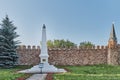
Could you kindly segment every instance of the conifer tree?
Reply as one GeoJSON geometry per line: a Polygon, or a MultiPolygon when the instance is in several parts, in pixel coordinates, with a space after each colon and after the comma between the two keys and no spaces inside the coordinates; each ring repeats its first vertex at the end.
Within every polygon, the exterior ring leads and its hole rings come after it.
{"type": "Polygon", "coordinates": [[[16,38],[20,35],[16,35],[18,34],[14,31],[17,29],[12,22],[12,20],[11,22],[6,14],[6,16],[3,20],[1,25],[0,23],[1,26],[0,31],[0,67],[3,67],[8,68],[12,67],[17,64],[17,60],[18,58],[16,50],[17,46],[18,43],[19,45],[19,41],[15,41],[15,37],[16,38]]]}

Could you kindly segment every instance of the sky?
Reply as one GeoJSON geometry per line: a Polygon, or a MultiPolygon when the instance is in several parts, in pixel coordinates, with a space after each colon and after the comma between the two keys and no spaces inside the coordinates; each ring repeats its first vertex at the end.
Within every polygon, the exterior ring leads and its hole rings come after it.
{"type": "Polygon", "coordinates": [[[85,41],[89,41],[96,45],[107,45],[110,33],[112,26],[112,22],[114,22],[116,33],[117,38],[118,40],[118,44],[120,41],[120,0],[0,0],[0,21],[2,21],[6,14],[8,15],[11,21],[13,21],[14,24],[17,28],[17,33],[21,36],[17,39],[21,41],[21,45],[40,45],[41,38],[42,34],[42,27],[44,23],[46,26],[47,34],[47,38],[48,40],[61,39],[69,40],[79,45],[79,43],[85,41]]]}

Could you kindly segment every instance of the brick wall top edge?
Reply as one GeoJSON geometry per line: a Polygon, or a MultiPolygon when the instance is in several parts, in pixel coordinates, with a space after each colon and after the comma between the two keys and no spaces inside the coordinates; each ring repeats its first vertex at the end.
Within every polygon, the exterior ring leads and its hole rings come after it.
{"type": "Polygon", "coordinates": [[[101,46],[97,45],[98,46],[86,47],[79,47],[79,49],[107,49],[109,47],[105,46],[101,46]]]}
{"type": "Polygon", "coordinates": [[[19,45],[17,49],[40,49],[40,46],[32,46],[28,45],[28,46],[23,45],[19,45]]]}
{"type": "MultiPolygon", "coordinates": [[[[100,50],[105,49],[109,48],[106,46],[101,46],[97,45],[99,46],[88,47],[84,47],[72,48],[50,48],[47,50],[75,50],[88,49],[97,49],[95,50],[99,49],[98,50],[102,49],[100,50]]],[[[28,46],[23,45],[19,45],[17,49],[40,49],[40,46],[32,46],[28,45],[28,46]]]]}

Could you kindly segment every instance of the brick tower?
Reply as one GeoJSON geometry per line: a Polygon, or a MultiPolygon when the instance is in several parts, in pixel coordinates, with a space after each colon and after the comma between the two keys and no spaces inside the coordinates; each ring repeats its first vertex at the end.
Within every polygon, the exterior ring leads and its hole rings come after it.
{"type": "Polygon", "coordinates": [[[114,26],[114,23],[112,23],[112,28],[110,33],[110,37],[108,43],[108,48],[112,49],[117,47],[117,39],[114,26]]]}

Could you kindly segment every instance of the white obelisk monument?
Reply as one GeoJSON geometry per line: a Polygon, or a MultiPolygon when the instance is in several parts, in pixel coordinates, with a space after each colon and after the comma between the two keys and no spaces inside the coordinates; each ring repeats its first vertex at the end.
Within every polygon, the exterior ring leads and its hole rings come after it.
{"type": "Polygon", "coordinates": [[[18,72],[23,73],[37,73],[41,72],[41,63],[42,65],[42,71],[43,73],[52,72],[67,72],[63,69],[59,69],[54,66],[49,64],[48,61],[48,56],[49,58],[47,46],[46,32],[46,27],[44,23],[43,25],[42,30],[42,41],[41,48],[41,52],[39,56],[41,61],[38,65],[34,66],[31,68],[26,70],[20,71],[18,72]]]}
{"type": "Polygon", "coordinates": [[[46,39],[47,41],[46,36],[46,28],[45,24],[43,24],[42,33],[42,39],[41,50],[41,54],[39,56],[41,60],[41,63],[46,64],[48,64],[48,56],[49,58],[47,46],[46,42],[47,44],[46,39]]]}
{"type": "Polygon", "coordinates": [[[42,71],[45,72],[58,72],[58,69],[52,65],[51,66],[48,62],[48,59],[49,55],[48,54],[47,43],[46,32],[46,28],[45,24],[43,24],[42,31],[42,40],[41,44],[42,42],[41,47],[41,52],[39,56],[41,61],[40,65],[42,62],[43,66],[42,71]]]}

